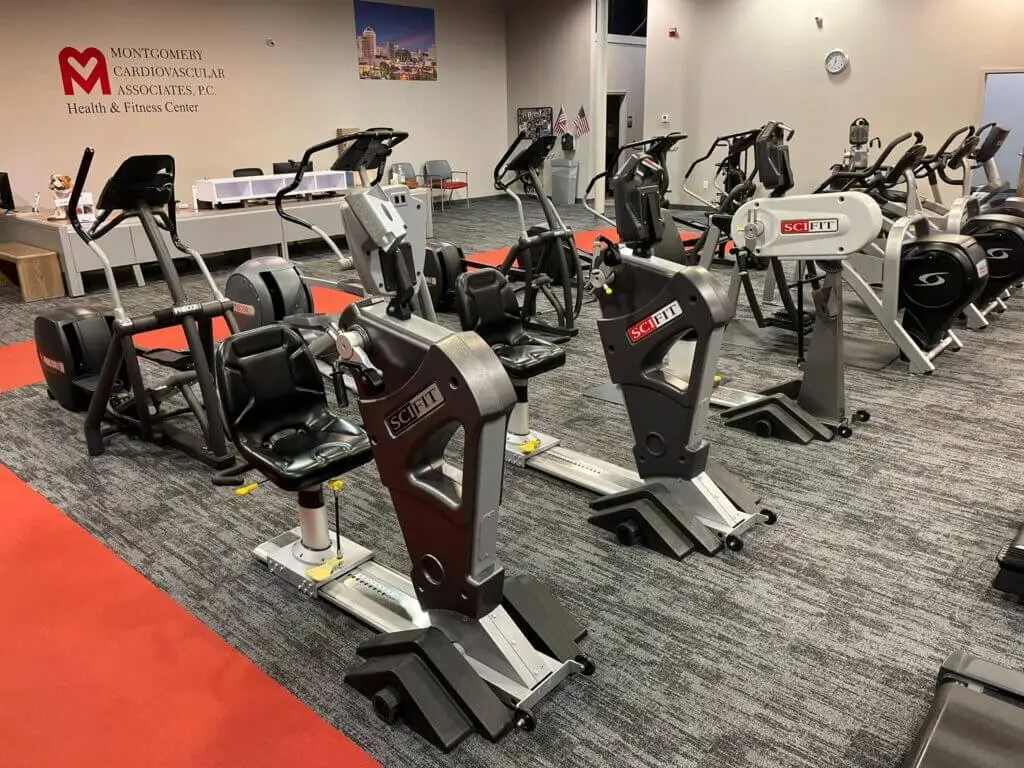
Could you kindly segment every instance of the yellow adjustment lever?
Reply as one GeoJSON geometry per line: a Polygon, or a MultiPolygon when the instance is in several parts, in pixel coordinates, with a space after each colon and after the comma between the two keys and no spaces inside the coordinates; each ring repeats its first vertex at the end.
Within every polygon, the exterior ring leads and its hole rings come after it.
{"type": "Polygon", "coordinates": [[[328,482],[329,488],[336,493],[341,491],[344,487],[344,480],[340,479],[335,479],[328,482]]]}
{"type": "Polygon", "coordinates": [[[257,490],[261,484],[260,482],[255,482],[236,488],[234,492],[235,495],[240,497],[248,495],[257,490]]]}
{"type": "Polygon", "coordinates": [[[528,455],[533,453],[540,447],[541,443],[540,438],[534,438],[528,441],[527,441],[520,445],[520,449],[521,453],[528,455]]]}
{"type": "Polygon", "coordinates": [[[319,583],[328,580],[341,565],[343,561],[343,557],[335,557],[318,566],[311,568],[306,571],[306,575],[311,581],[319,583]]]}
{"type": "Polygon", "coordinates": [[[607,285],[606,284],[603,288],[606,295],[612,295],[613,291],[611,287],[607,285]]]}

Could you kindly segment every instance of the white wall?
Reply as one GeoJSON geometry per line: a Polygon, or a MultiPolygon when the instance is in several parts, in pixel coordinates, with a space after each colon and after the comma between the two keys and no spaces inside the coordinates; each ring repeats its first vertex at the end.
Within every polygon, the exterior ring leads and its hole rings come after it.
{"type": "MultiPolygon", "coordinates": [[[[272,162],[298,157],[306,146],[335,135],[337,127],[388,125],[409,130],[411,137],[394,158],[421,164],[429,158],[448,158],[455,168],[470,170],[474,195],[491,194],[490,168],[506,143],[505,9],[499,0],[401,0],[407,4],[435,5],[439,81],[406,83],[358,80],[353,0],[179,0],[172,7],[121,0],[93,0],[86,6],[66,0],[18,4],[17,11],[4,11],[0,31],[0,45],[7,74],[0,96],[0,169],[8,170],[20,204],[45,189],[50,173],[75,174],[84,145],[95,145],[98,156],[90,185],[94,190],[127,154],[163,151],[176,155],[180,197],[186,198],[193,179],[229,175],[235,167],[260,166],[269,172],[272,162]],[[57,52],[66,45],[78,47],[144,46],[204,49],[204,62],[226,70],[213,97],[180,100],[200,103],[196,114],[69,115],[67,103],[100,100],[64,96],[57,64],[57,52]],[[273,49],[264,43],[269,36],[277,42],[273,49]]],[[[139,103],[163,104],[165,97],[132,97],[139,103]]],[[[326,167],[326,156],[316,166],[326,167]]]]}
{"type": "MultiPolygon", "coordinates": [[[[593,26],[591,0],[517,0],[508,4],[507,19],[507,74],[507,145],[517,136],[516,112],[517,108],[552,106],[555,118],[561,105],[568,115],[570,130],[581,104],[585,107],[593,131],[578,141],[574,158],[581,163],[580,178],[580,194],[593,172],[589,155],[595,132],[604,129],[597,124],[597,111],[591,101],[590,79],[593,26]]],[[[551,156],[563,157],[560,145],[551,156]]],[[[491,160],[492,167],[500,157],[500,151],[491,160]]],[[[545,180],[549,194],[551,184],[545,180]]]]}
{"type": "MultiPolygon", "coordinates": [[[[647,116],[664,111],[677,113],[691,106],[671,127],[691,134],[685,151],[691,158],[718,134],[753,127],[771,119],[784,121],[797,130],[791,150],[798,191],[809,189],[825,176],[829,165],[841,159],[850,120],[863,115],[872,122],[872,134],[890,138],[907,131],[920,129],[935,146],[956,127],[979,120],[984,69],[1024,67],[1024,48],[1016,31],[1024,28],[1024,3],[1014,0],[743,0],[649,0],[647,116]],[[826,75],[823,64],[827,51],[840,46],[851,55],[851,70],[836,79],[826,75]],[[669,26],[681,26],[682,40],[668,39],[669,26]],[[819,15],[824,19],[820,30],[813,19],[819,15]]],[[[656,124],[648,121],[647,133],[654,131],[656,124]]],[[[673,200],[683,202],[676,189],[673,200]]]]}
{"type": "Polygon", "coordinates": [[[646,47],[644,38],[630,38],[610,34],[608,40],[607,88],[608,92],[625,92],[626,96],[623,105],[621,133],[623,143],[640,140],[644,134],[644,109],[645,87],[646,47]],[[628,127],[627,119],[630,115],[634,119],[632,128],[628,127]]]}
{"type": "Polygon", "coordinates": [[[682,176],[690,160],[694,143],[693,134],[697,126],[695,110],[697,84],[694,77],[699,56],[702,32],[699,27],[698,10],[695,0],[648,0],[645,94],[645,114],[644,131],[647,136],[677,131],[690,135],[690,140],[681,143],[670,155],[668,165],[672,202],[694,202],[685,199],[681,192],[682,176]],[[677,36],[671,37],[668,30],[677,29],[677,36]],[[662,115],[668,115],[668,122],[662,122],[662,115]]]}

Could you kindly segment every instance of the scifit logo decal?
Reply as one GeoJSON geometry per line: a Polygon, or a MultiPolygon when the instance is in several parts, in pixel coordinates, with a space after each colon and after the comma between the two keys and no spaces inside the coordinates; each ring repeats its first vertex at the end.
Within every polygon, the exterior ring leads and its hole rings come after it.
{"type": "Polygon", "coordinates": [[[443,405],[444,399],[440,389],[436,383],[432,383],[424,390],[390,413],[385,418],[388,429],[393,437],[397,437],[428,415],[443,405]]]}
{"type": "Polygon", "coordinates": [[[678,301],[674,301],[627,329],[627,336],[630,343],[635,344],[678,317],[682,315],[682,310],[678,301]]]}
{"type": "Polygon", "coordinates": [[[805,219],[783,220],[780,225],[780,231],[781,235],[798,235],[815,234],[834,233],[839,231],[839,219],[835,218],[821,218],[817,219],[805,219]]]}

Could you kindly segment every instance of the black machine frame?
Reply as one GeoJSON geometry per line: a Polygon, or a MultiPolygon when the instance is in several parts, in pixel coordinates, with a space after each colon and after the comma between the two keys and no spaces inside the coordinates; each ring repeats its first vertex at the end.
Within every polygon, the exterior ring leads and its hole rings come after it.
{"type": "Polygon", "coordinates": [[[190,302],[162,233],[166,232],[177,249],[195,260],[211,285],[215,285],[200,255],[179,240],[176,227],[173,158],[165,154],[128,157],[105,186],[97,202],[98,216],[87,230],[76,211],[95,153],[91,147],[85,149],[68,205],[69,220],[76,233],[101,258],[114,306],[109,346],[89,402],[84,428],[89,455],[102,455],[106,437],[116,432],[135,431],[143,440],[166,444],[218,470],[234,465],[217,404],[216,386],[212,375],[214,348],[212,319],[222,316],[234,332],[233,304],[217,292],[213,301],[190,302]],[[129,316],[121,301],[111,266],[96,241],[130,218],[138,218],[169,290],[172,306],[139,316],[129,316]],[[139,362],[140,356],[177,371],[160,390],[180,392],[187,405],[160,413],[161,396],[146,387],[139,362]],[[186,340],[187,352],[177,354],[168,350],[147,351],[136,348],[133,338],[142,333],[180,325],[186,340]],[[199,433],[171,424],[172,418],[191,412],[199,423],[199,433]],[[201,402],[188,385],[192,377],[200,388],[201,402]],[[122,408],[111,407],[118,400],[122,408]]]}

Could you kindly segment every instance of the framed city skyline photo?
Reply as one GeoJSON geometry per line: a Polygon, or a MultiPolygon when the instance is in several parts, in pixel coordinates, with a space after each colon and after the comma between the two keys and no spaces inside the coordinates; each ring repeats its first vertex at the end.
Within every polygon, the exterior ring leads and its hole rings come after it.
{"type": "Polygon", "coordinates": [[[435,14],[433,8],[414,7],[354,0],[357,41],[359,79],[413,81],[437,81],[435,14]]]}

